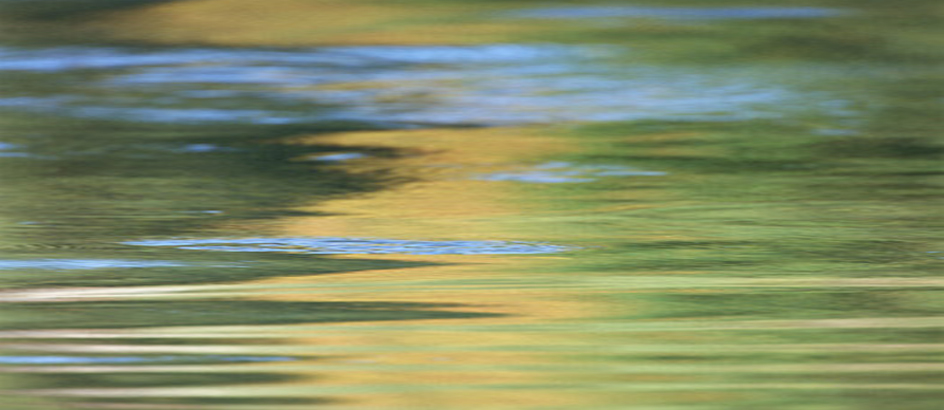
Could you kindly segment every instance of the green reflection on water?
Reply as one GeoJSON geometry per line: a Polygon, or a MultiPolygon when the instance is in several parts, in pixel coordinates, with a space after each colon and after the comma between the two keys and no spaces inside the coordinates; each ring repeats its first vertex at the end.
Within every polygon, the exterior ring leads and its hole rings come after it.
{"type": "MultiPolygon", "coordinates": [[[[247,25],[246,36],[219,36],[219,31],[244,20],[207,21],[205,27],[155,19],[146,36],[106,13],[116,1],[48,2],[45,11],[28,2],[8,2],[6,42],[25,44],[110,43],[192,45],[459,44],[525,41],[629,45],[606,64],[678,69],[680,73],[730,72],[808,94],[810,106],[788,105],[767,119],[653,120],[539,126],[536,132],[570,147],[564,152],[514,152],[520,164],[467,162],[477,151],[457,149],[454,162],[436,162],[441,146],[356,146],[376,167],[298,160],[307,156],[350,152],[351,146],[316,142],[337,133],[384,129],[381,123],[326,121],[310,125],[172,124],[72,119],[4,111],[1,142],[29,148],[30,156],[0,156],[2,259],[15,262],[0,272],[2,350],[12,356],[89,356],[147,358],[170,352],[291,357],[278,363],[171,363],[5,365],[0,407],[13,410],[72,406],[221,409],[369,408],[672,409],[936,409],[941,399],[941,258],[939,193],[942,149],[940,133],[939,2],[783,1],[777,5],[836,7],[854,11],[838,17],[679,23],[650,19],[497,22],[486,15],[548,4],[534,1],[478,3],[443,1],[403,1],[361,21],[303,31],[296,23],[247,25]],[[581,247],[562,255],[530,258],[401,258],[386,259],[208,252],[124,246],[121,242],[151,238],[258,237],[290,230],[318,233],[355,226],[432,240],[493,231],[496,239],[537,240],[581,247]],[[422,228],[389,212],[364,222],[355,211],[318,212],[319,206],[346,199],[379,208],[370,195],[412,190],[441,197],[459,194],[421,184],[461,176],[463,167],[475,168],[464,176],[505,175],[475,186],[486,200],[440,214],[436,206],[402,200],[434,216],[422,228]],[[55,268],[55,261],[174,262],[182,265],[80,269],[55,268]],[[580,181],[531,184],[520,176],[573,172],[580,181]],[[841,99],[843,113],[821,112],[821,100],[841,99]],[[437,9],[406,18],[396,13],[419,4],[437,9]],[[303,134],[307,143],[283,143],[303,134]]],[[[54,85],[34,73],[10,73],[4,88],[15,96],[73,91],[97,99],[86,83],[101,74],[64,73],[54,85]]],[[[280,104],[243,98],[233,100],[232,107],[269,109],[280,104]]],[[[268,13],[286,15],[298,1],[273,2],[268,13]]],[[[638,2],[654,6],[704,6],[702,1],[638,2]]],[[[123,16],[136,25],[150,15],[130,8],[123,16]]],[[[526,136],[508,129],[506,149],[526,136]]],[[[149,100],[159,94],[123,93],[132,100],[149,100]]],[[[711,5],[755,5],[746,0],[711,5]]],[[[326,2],[335,12],[349,6],[326,2]]]]}
{"type": "Polygon", "coordinates": [[[597,148],[573,157],[574,162],[620,164],[668,172],[668,176],[648,179],[610,178],[591,185],[576,185],[549,189],[548,198],[565,192],[571,199],[569,212],[581,214],[567,217],[575,229],[599,237],[610,249],[598,251],[598,257],[586,259],[594,269],[618,269],[689,270],[766,275],[771,272],[846,275],[926,275],[938,266],[936,235],[923,228],[936,223],[935,195],[941,154],[935,138],[908,133],[903,138],[887,132],[875,137],[825,137],[806,127],[785,127],[776,123],[718,124],[627,123],[589,126],[574,133],[588,146],[597,148]]]}
{"type": "Polygon", "coordinates": [[[382,303],[298,302],[228,301],[174,302],[96,302],[41,304],[18,303],[3,307],[14,319],[1,325],[6,329],[16,330],[44,328],[70,328],[77,324],[90,328],[161,326],[254,325],[297,323],[408,320],[490,316],[482,314],[463,314],[416,310],[424,308],[442,308],[451,306],[427,306],[415,304],[382,303]]]}

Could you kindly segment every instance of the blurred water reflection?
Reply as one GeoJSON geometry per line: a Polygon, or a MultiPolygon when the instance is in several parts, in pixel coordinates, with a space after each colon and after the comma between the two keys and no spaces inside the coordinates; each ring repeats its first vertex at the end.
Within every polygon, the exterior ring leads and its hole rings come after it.
{"type": "Polygon", "coordinates": [[[941,400],[941,244],[939,236],[940,141],[939,6],[923,0],[894,4],[833,0],[768,3],[675,1],[590,3],[324,0],[59,1],[1,1],[0,194],[0,409],[82,409],[643,409],[647,410],[868,409],[936,410],[941,400]]]}
{"type": "Polygon", "coordinates": [[[302,254],[337,254],[346,255],[369,254],[429,255],[456,254],[533,254],[563,252],[568,247],[534,243],[491,241],[413,241],[371,238],[329,238],[243,238],[149,240],[125,242],[126,244],[144,246],[168,246],[180,249],[221,251],[228,252],[280,252],[302,254]]]}
{"type": "Polygon", "coordinates": [[[79,47],[35,49],[0,49],[0,69],[42,87],[7,93],[0,106],[27,110],[96,118],[118,117],[151,122],[241,122],[263,124],[304,123],[315,121],[344,120],[378,124],[504,124],[582,120],[603,121],[662,118],[721,121],[784,117],[784,106],[825,116],[841,117],[851,114],[850,103],[840,96],[789,88],[777,80],[783,77],[776,67],[743,65],[718,69],[612,64],[612,59],[624,52],[612,47],[505,44],[455,47],[439,46],[330,47],[292,50],[190,48],[149,50],[107,47],[79,47]]]}
{"type": "Polygon", "coordinates": [[[674,7],[593,6],[589,7],[559,7],[541,8],[519,11],[510,14],[515,17],[561,19],[615,17],[648,18],[655,18],[673,20],[683,20],[752,19],[777,19],[834,17],[844,14],[843,10],[824,8],[808,7],[674,7]]]}

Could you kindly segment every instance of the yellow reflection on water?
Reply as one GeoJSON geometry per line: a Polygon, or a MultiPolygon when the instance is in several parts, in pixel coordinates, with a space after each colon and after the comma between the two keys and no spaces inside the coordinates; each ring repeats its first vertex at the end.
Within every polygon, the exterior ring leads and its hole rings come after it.
{"type": "MultiPolygon", "coordinates": [[[[438,408],[694,409],[852,407],[857,391],[939,390],[925,375],[943,369],[932,357],[944,347],[926,342],[944,321],[931,313],[932,293],[941,283],[894,267],[873,276],[842,276],[844,270],[868,268],[866,257],[853,264],[828,263],[852,247],[828,247],[843,238],[857,247],[874,244],[874,237],[899,237],[876,216],[928,216],[923,207],[868,198],[869,203],[823,201],[860,182],[800,171],[793,166],[824,160],[791,145],[803,140],[802,131],[773,132],[692,131],[675,123],[668,131],[642,132],[625,125],[600,135],[575,133],[564,138],[551,128],[435,129],[337,133],[291,138],[282,144],[328,145],[357,152],[388,148],[393,155],[365,155],[333,164],[348,173],[384,174],[388,180],[384,190],[299,206],[298,210],[323,216],[286,216],[273,221],[238,222],[250,236],[378,238],[413,240],[586,240],[617,243],[606,254],[492,255],[360,255],[330,257],[420,262],[423,266],[265,279],[237,285],[177,287],[45,288],[0,293],[9,302],[68,302],[187,298],[282,302],[336,302],[340,305],[415,304],[422,310],[476,314],[480,317],[382,320],[318,322],[321,311],[313,306],[310,323],[212,325],[107,329],[45,329],[0,332],[0,338],[60,340],[59,345],[22,343],[6,347],[35,353],[285,355],[297,360],[260,363],[28,366],[4,367],[11,378],[37,373],[105,375],[121,381],[121,373],[170,375],[234,373],[222,383],[73,386],[62,385],[16,393],[38,397],[128,398],[112,408],[251,409],[238,398],[337,398],[337,404],[256,406],[268,410],[295,408],[407,409],[438,408]],[[528,171],[549,160],[583,151],[604,162],[612,151],[624,153],[627,168],[637,160],[679,168],[678,174],[651,183],[644,179],[609,180],[574,188],[531,185],[486,176],[528,171]],[[192,404],[134,404],[140,397],[194,399],[192,404]],[[198,405],[206,397],[238,399],[231,405],[198,405]],[[862,218],[858,221],[820,219],[826,211],[862,218]],[[260,374],[290,376],[267,383],[246,376],[260,374]],[[829,181],[835,187],[818,191],[809,181],[829,181]],[[806,392],[835,395],[811,403],[806,392]],[[189,338],[195,345],[175,345],[189,338]]],[[[198,0],[168,2],[115,13],[88,24],[120,38],[158,43],[231,45],[460,44],[512,41],[510,35],[539,29],[541,23],[504,22],[475,17],[506,6],[428,1],[302,0],[198,0]]],[[[434,83],[437,92],[393,98],[422,98],[430,105],[462,84],[434,83]]],[[[323,85],[319,89],[384,89],[390,85],[381,81],[323,85]]],[[[685,55],[702,53],[695,38],[675,44],[685,55]]],[[[673,45],[654,35],[661,51],[673,45]]],[[[86,404],[86,408],[109,408],[109,403],[86,404]]],[[[296,161],[321,161],[317,156],[303,156],[296,161]]],[[[568,29],[557,24],[547,35],[568,29]]]]}
{"type": "MultiPolygon", "coordinates": [[[[577,342],[579,335],[507,331],[441,331],[439,327],[485,324],[509,330],[518,325],[573,320],[589,315],[594,308],[590,291],[579,297],[564,289],[530,288],[520,282],[541,281],[528,275],[568,261],[571,257],[563,255],[370,255],[375,258],[424,262],[433,266],[353,272],[341,275],[277,278],[254,282],[260,286],[279,286],[284,292],[256,295],[267,300],[289,301],[396,302],[441,305],[442,310],[496,315],[485,319],[419,319],[401,323],[402,329],[378,330],[378,323],[351,324],[311,337],[298,337],[292,343],[330,349],[349,349],[322,362],[328,367],[310,373],[297,383],[329,387],[338,392],[368,389],[356,395],[357,404],[366,408],[407,408],[524,406],[576,405],[589,403],[583,393],[549,391],[541,385],[562,383],[557,374],[546,369],[555,362],[553,347],[577,342]]],[[[350,172],[392,171],[391,177],[402,182],[384,191],[315,204],[301,209],[330,216],[294,217],[273,225],[273,235],[291,237],[321,236],[431,240],[532,240],[541,229],[522,229],[521,217],[541,209],[531,208],[520,190],[521,184],[482,180],[476,176],[528,166],[572,149],[571,143],[538,128],[497,128],[493,129],[447,129],[361,132],[294,138],[288,144],[328,144],[340,147],[378,147],[395,149],[398,154],[390,158],[366,157],[337,164],[350,172]]]]}
{"type": "Polygon", "coordinates": [[[340,199],[302,209],[336,216],[294,218],[281,227],[281,235],[397,238],[402,239],[502,240],[524,239],[520,227],[508,224],[508,218],[519,218],[532,210],[526,202],[516,199],[520,184],[482,180],[481,176],[535,164],[544,159],[572,148],[567,141],[547,135],[539,129],[495,128],[494,129],[456,130],[445,129],[343,133],[327,137],[296,138],[288,142],[295,144],[316,143],[352,147],[380,147],[397,149],[400,154],[394,158],[370,157],[346,162],[343,166],[349,172],[383,172],[405,182],[391,189],[350,198],[340,199]]]}
{"type": "Polygon", "coordinates": [[[499,3],[460,4],[430,1],[324,0],[194,0],[164,3],[116,13],[90,24],[92,28],[121,38],[160,43],[198,43],[224,45],[294,46],[320,44],[374,44],[397,45],[422,44],[476,44],[506,40],[508,35],[521,31],[524,25],[519,22],[489,21],[486,16],[503,6],[499,3]]]}

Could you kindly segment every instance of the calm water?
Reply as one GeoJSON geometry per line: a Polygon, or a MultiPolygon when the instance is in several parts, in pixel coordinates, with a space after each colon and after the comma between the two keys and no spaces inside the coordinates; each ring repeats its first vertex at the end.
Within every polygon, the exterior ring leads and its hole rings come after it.
{"type": "Polygon", "coordinates": [[[944,335],[940,188],[942,180],[940,3],[936,1],[672,1],[648,2],[404,0],[399,2],[278,0],[42,1],[0,0],[0,402],[2,410],[103,409],[297,410],[330,409],[937,410],[944,401],[944,335]]]}

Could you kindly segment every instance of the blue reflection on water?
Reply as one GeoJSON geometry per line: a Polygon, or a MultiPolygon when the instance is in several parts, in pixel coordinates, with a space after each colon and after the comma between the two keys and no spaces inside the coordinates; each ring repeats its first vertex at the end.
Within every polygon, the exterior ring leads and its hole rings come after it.
{"type": "Polygon", "coordinates": [[[235,149],[221,146],[213,144],[188,144],[175,151],[179,152],[196,153],[219,152],[231,152],[238,151],[235,149]]]}
{"type": "Polygon", "coordinates": [[[707,8],[695,7],[644,7],[622,6],[592,6],[588,7],[556,7],[522,10],[509,13],[511,17],[531,18],[568,19],[618,17],[653,18],[676,20],[712,20],[735,19],[767,19],[790,18],[819,18],[839,16],[848,13],[838,9],[811,7],[711,7],[707,8]]]}
{"type": "Polygon", "coordinates": [[[217,356],[193,355],[191,356],[159,356],[127,357],[63,356],[0,356],[0,364],[29,365],[61,365],[84,364],[110,364],[172,362],[216,361],[235,362],[268,362],[291,361],[296,359],[291,357],[271,356],[217,356]]]}
{"type": "Polygon", "coordinates": [[[639,170],[617,165],[577,165],[566,162],[550,162],[528,169],[504,172],[497,172],[480,176],[476,179],[492,181],[509,181],[531,183],[575,183],[595,181],[602,177],[660,176],[667,175],[667,172],[639,170]]]}
{"type": "Polygon", "coordinates": [[[328,154],[316,156],[311,158],[311,160],[329,162],[341,162],[364,158],[368,155],[361,153],[337,153],[335,154],[328,154]]]}
{"type": "Polygon", "coordinates": [[[0,70],[29,73],[56,87],[15,90],[0,99],[1,107],[71,116],[157,122],[284,124],[326,121],[354,121],[391,126],[398,124],[476,124],[493,125],[571,121],[610,121],[654,119],[727,121],[785,117],[785,106],[839,116],[848,115],[848,109],[828,105],[836,98],[802,91],[783,83],[782,74],[745,67],[699,67],[627,66],[612,57],[627,54],[625,49],[606,46],[532,45],[500,44],[479,46],[375,46],[278,49],[230,48],[172,48],[147,50],[112,47],[65,47],[26,49],[0,48],[0,70]],[[55,95],[42,90],[55,89],[55,95]]]}
{"type": "Polygon", "coordinates": [[[22,148],[21,145],[2,142],[0,142],[0,157],[33,157],[33,155],[28,153],[20,152],[11,152],[12,150],[16,150],[22,148]]]}
{"type": "Polygon", "coordinates": [[[29,269],[52,270],[83,270],[117,268],[142,268],[165,267],[179,267],[188,265],[182,262],[168,261],[122,260],[116,259],[33,259],[31,260],[0,260],[0,270],[29,269]]]}
{"type": "MultiPolygon", "coordinates": [[[[234,78],[224,75],[232,72],[243,73],[246,68],[253,68],[255,79],[264,79],[273,74],[282,74],[278,67],[296,66],[375,69],[380,64],[446,64],[477,63],[508,63],[565,56],[585,56],[589,49],[555,45],[492,44],[477,46],[375,46],[284,49],[234,48],[172,48],[147,50],[117,47],[86,47],[80,46],[24,49],[0,47],[0,70],[16,70],[36,72],[87,69],[102,69],[175,66],[194,69],[183,73],[223,74],[222,80],[211,76],[183,77],[182,82],[197,79],[214,82],[232,82],[234,78]],[[269,70],[259,70],[258,63],[269,63],[269,70]],[[193,64],[213,64],[202,68],[193,64]]],[[[146,82],[147,76],[135,81],[146,82]]],[[[167,78],[151,77],[159,81],[167,78]]]]}
{"type": "Polygon", "coordinates": [[[277,252],[311,254],[401,254],[424,255],[531,254],[563,252],[574,248],[565,246],[537,243],[498,241],[427,241],[363,238],[320,237],[322,238],[291,238],[191,239],[149,240],[123,242],[128,245],[174,247],[179,249],[233,252],[277,252]]]}

